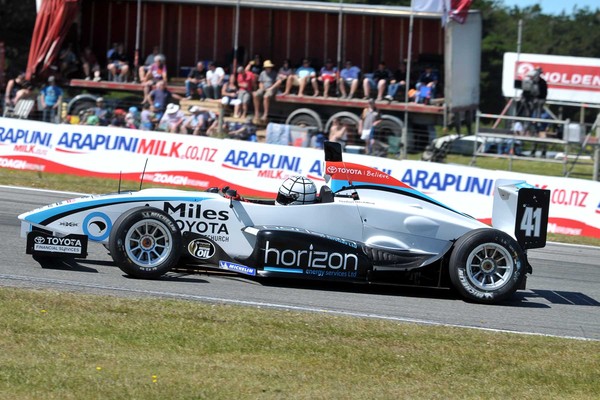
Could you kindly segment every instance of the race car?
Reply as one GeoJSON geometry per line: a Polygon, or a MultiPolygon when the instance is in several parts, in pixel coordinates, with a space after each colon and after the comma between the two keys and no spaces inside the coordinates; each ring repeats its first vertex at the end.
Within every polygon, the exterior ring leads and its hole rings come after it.
{"type": "Polygon", "coordinates": [[[526,255],[527,249],[545,247],[550,191],[536,188],[522,181],[497,181],[494,193],[494,206],[491,227],[420,192],[387,174],[374,168],[344,161],[339,143],[325,142],[325,183],[318,192],[313,182],[301,176],[289,177],[282,185],[275,200],[244,199],[234,190],[226,188],[203,192],[168,189],[150,189],[81,197],[49,205],[20,215],[22,236],[27,238],[27,253],[39,259],[54,257],[86,258],[88,242],[102,243],[108,249],[115,264],[130,277],[154,279],[181,265],[220,269],[259,279],[270,277],[444,287],[454,288],[467,300],[483,303],[496,303],[506,299],[525,286],[527,273],[532,271],[526,255]]]}

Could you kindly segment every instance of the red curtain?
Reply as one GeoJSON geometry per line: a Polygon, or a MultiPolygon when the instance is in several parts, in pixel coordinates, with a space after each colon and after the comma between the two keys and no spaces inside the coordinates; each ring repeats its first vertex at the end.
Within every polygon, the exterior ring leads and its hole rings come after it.
{"type": "Polygon", "coordinates": [[[34,76],[43,76],[48,69],[56,59],[60,50],[65,37],[79,10],[79,0],[43,0],[41,7],[38,13],[33,34],[32,39],[26,72],[26,79],[30,79],[34,76]]]}

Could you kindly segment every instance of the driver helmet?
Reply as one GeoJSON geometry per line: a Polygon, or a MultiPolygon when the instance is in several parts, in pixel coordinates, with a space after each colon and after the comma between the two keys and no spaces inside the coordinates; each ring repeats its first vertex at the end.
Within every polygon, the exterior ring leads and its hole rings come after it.
{"type": "Polygon", "coordinates": [[[282,184],[279,189],[275,204],[278,205],[298,205],[315,203],[317,199],[317,190],[315,185],[312,180],[301,176],[293,176],[286,179],[282,184]]]}

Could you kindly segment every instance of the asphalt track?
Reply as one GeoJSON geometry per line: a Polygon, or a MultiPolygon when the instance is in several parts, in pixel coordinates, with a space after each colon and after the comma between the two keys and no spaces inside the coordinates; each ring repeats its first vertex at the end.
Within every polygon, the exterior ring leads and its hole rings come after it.
{"type": "Polygon", "coordinates": [[[213,273],[190,274],[182,272],[170,273],[160,280],[154,281],[130,279],[112,264],[105,247],[90,243],[88,260],[68,264],[60,262],[44,267],[25,254],[25,240],[19,236],[20,225],[16,215],[46,204],[75,196],[74,194],[0,186],[0,238],[1,242],[0,273],[0,286],[35,288],[49,288],[65,291],[140,297],[147,296],[232,304],[385,319],[392,321],[466,327],[478,329],[596,340],[600,340],[600,248],[595,247],[549,244],[546,248],[530,251],[529,256],[535,272],[529,277],[527,290],[518,292],[514,298],[501,305],[482,305],[465,302],[449,291],[422,288],[374,287],[366,285],[330,285],[281,282],[251,281],[239,277],[213,273]]]}

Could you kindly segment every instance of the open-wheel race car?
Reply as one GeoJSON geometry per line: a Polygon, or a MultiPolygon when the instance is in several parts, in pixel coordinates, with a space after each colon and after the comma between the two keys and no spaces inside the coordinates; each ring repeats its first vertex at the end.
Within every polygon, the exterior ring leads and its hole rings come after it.
{"type": "Polygon", "coordinates": [[[203,192],[168,189],[148,189],[82,197],[49,205],[20,215],[22,236],[27,237],[27,253],[39,258],[55,257],[86,258],[88,242],[98,242],[107,247],[115,264],[131,277],[154,279],[181,265],[211,267],[257,278],[270,277],[362,282],[454,288],[466,299],[483,303],[496,303],[525,288],[526,276],[531,270],[526,253],[527,249],[545,246],[550,192],[533,187],[522,181],[498,181],[494,189],[493,228],[445,205],[376,169],[343,161],[339,144],[325,142],[325,183],[318,192],[311,181],[301,177],[292,177],[284,182],[275,201],[242,199],[234,190],[211,190],[203,192]]]}

